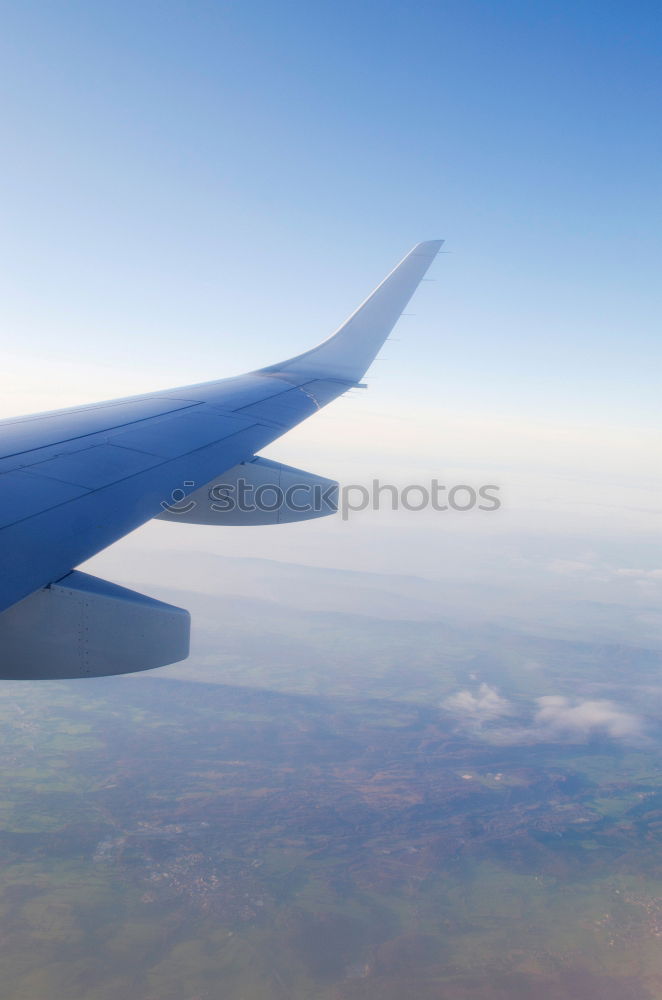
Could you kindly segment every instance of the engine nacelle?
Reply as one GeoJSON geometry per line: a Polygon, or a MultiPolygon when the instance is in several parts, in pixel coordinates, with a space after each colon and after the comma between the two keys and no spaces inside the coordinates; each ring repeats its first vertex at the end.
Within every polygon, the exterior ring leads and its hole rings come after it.
{"type": "Polygon", "coordinates": [[[34,593],[0,614],[0,678],[26,680],[95,677],[147,670],[185,659],[189,652],[190,617],[187,611],[79,571],[73,571],[58,581],[34,593]]]}
{"type": "MultiPolygon", "coordinates": [[[[157,519],[186,523],[233,526],[248,526],[287,523],[327,516],[337,511],[339,486],[337,482],[291,467],[258,457],[230,469],[211,482],[185,495],[185,490],[176,491],[171,502],[162,504],[164,510],[157,519]]],[[[196,485],[188,482],[184,487],[196,485]]]]}

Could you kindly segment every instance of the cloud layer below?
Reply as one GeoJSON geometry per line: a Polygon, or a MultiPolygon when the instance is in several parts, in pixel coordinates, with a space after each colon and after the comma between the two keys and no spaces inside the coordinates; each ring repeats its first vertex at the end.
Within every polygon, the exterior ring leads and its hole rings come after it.
{"type": "Polygon", "coordinates": [[[479,735],[486,739],[503,744],[550,742],[583,742],[597,736],[636,742],[645,737],[645,724],[642,718],[609,700],[574,700],[558,695],[550,695],[537,698],[527,713],[529,717],[518,726],[505,725],[502,720],[521,714],[512,703],[491,686],[482,682],[475,693],[466,688],[453,694],[442,701],[441,708],[456,718],[459,728],[479,735]]]}

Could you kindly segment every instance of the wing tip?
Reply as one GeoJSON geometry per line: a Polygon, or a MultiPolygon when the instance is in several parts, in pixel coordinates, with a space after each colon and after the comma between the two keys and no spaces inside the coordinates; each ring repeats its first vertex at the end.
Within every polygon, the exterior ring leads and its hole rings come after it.
{"type": "Polygon", "coordinates": [[[421,242],[415,245],[409,255],[424,256],[433,259],[439,252],[445,241],[444,239],[435,239],[421,242]]]}
{"type": "Polygon", "coordinates": [[[417,243],[333,335],[308,351],[275,365],[257,370],[257,374],[273,374],[282,376],[287,373],[303,373],[311,378],[326,378],[355,384],[361,380],[445,241],[437,239],[417,243]]]}

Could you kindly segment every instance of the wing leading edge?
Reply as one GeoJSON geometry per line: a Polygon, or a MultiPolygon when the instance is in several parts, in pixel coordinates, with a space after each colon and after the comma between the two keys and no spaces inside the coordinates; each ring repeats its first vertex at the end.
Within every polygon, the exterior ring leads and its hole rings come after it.
{"type": "MultiPolygon", "coordinates": [[[[163,511],[163,502],[186,484],[200,488],[233,467],[253,459],[258,451],[360,381],[385,341],[444,241],[429,241],[417,245],[333,335],[313,349],[275,365],[245,375],[117,401],[0,422],[0,676],[16,676],[16,665],[2,663],[5,609],[11,609],[12,644],[16,648],[22,606],[25,610],[26,628],[34,628],[34,599],[43,607],[43,589],[67,576],[77,565],[163,511]]],[[[181,643],[174,643],[170,661],[161,634],[159,655],[164,663],[182,658],[181,643]]],[[[147,628],[145,616],[140,619],[142,642],[147,628]]],[[[52,642],[63,641],[53,624],[52,642]]],[[[41,621],[57,621],[49,612],[41,621]]],[[[87,675],[98,673],[93,664],[87,675]]],[[[89,640],[86,655],[89,667],[89,640]]]]}

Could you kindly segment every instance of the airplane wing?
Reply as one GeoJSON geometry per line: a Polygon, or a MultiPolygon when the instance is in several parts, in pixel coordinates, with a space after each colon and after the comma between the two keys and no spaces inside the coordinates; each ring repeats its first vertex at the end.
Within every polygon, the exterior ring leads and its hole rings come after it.
{"type": "Polygon", "coordinates": [[[152,518],[209,523],[270,523],[264,512],[228,512],[229,493],[240,480],[273,488],[280,507],[265,502],[272,523],[296,519],[296,503],[283,511],[283,484],[301,488],[299,498],[327,484],[324,503],[301,516],[319,516],[335,509],[327,480],[261,460],[256,453],[361,380],[444,241],[418,243],[331,338],[304,354],[245,375],[134,397],[0,422],[0,678],[24,678],[97,676],[146,669],[187,657],[189,621],[187,612],[74,570],[76,566],[152,518]]]}

